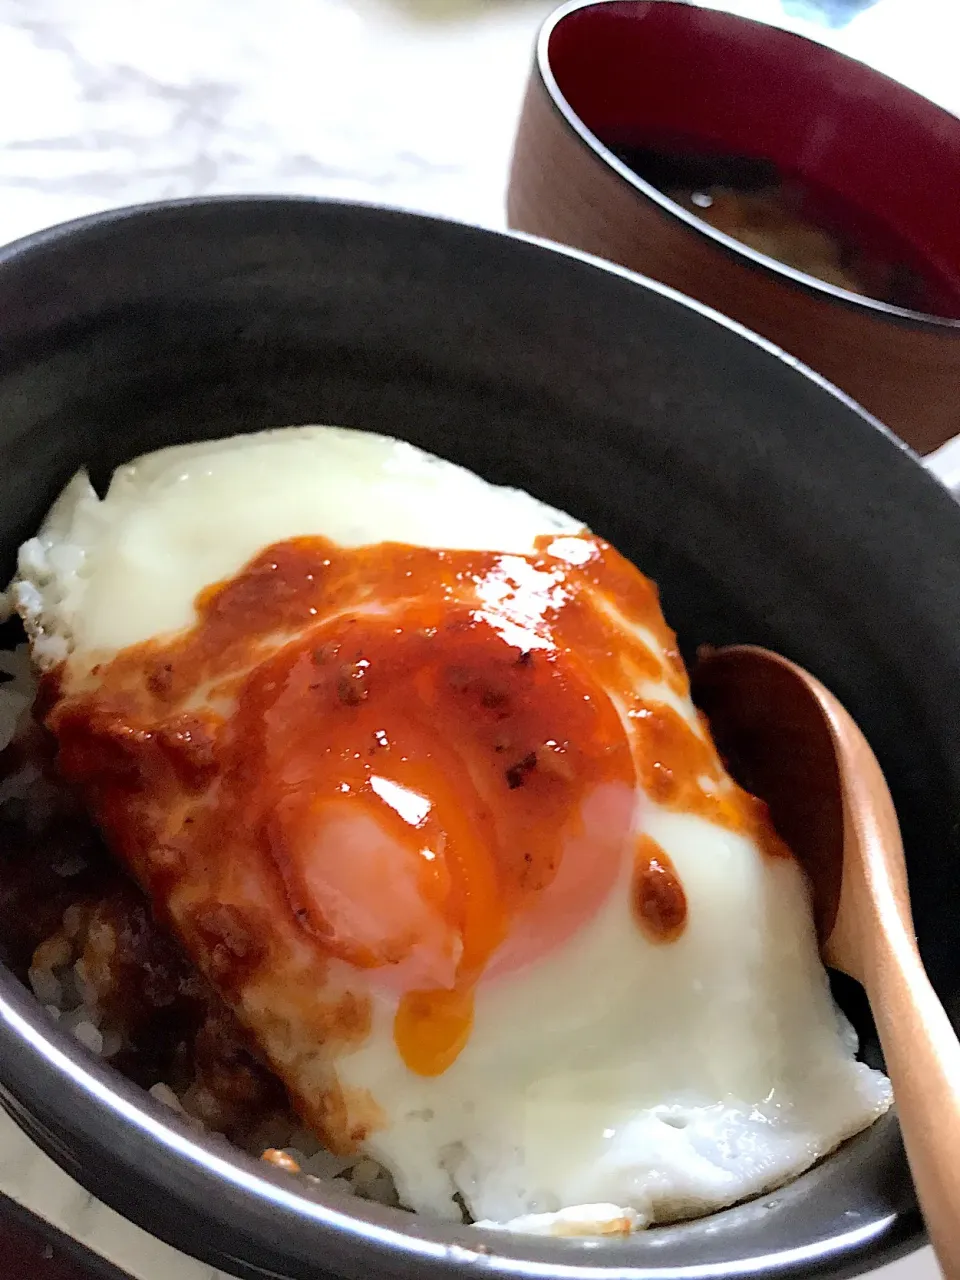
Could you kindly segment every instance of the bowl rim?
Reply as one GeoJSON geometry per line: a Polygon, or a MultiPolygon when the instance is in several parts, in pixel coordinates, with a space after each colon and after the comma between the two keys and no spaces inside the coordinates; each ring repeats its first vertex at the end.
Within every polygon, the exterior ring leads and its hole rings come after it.
{"type": "MultiPolygon", "coordinates": [[[[200,1217],[216,1224],[200,1257],[219,1267],[228,1255],[240,1274],[281,1277],[279,1272],[227,1251],[218,1241],[244,1242],[256,1251],[275,1250],[285,1222],[292,1230],[308,1221],[311,1229],[310,1276],[324,1257],[343,1274],[366,1280],[381,1266],[390,1275],[398,1262],[411,1274],[443,1280],[475,1272],[503,1280],[680,1280],[747,1280],[762,1274],[798,1280],[820,1266],[834,1277],[855,1275],[876,1262],[892,1262],[926,1243],[919,1215],[898,1213],[807,1244],[741,1260],[669,1265],[591,1264],[592,1249],[620,1244],[489,1233],[335,1195],[314,1199],[278,1172],[216,1135],[201,1135],[103,1060],[94,1060],[71,1035],[48,1018],[33,993],[0,964],[0,1104],[31,1137],[94,1195],[101,1195],[105,1179],[99,1170],[73,1159],[68,1148],[81,1142],[88,1152],[109,1149],[113,1163],[130,1167],[139,1153],[140,1192],[122,1213],[181,1251],[184,1243],[169,1222],[200,1217]],[[231,1211],[214,1215],[205,1210],[217,1198],[231,1211]],[[238,1236],[237,1221],[246,1223],[246,1235],[238,1236]]],[[[472,226],[453,219],[354,201],[308,196],[242,194],[187,197],[109,209],[45,228],[0,247],[0,273],[65,241],[79,242],[112,226],[228,207],[341,208],[374,222],[438,224],[470,236],[519,242],[615,276],[668,299],[722,326],[819,386],[912,461],[919,482],[947,503],[954,500],[901,439],[823,376],[741,324],[669,286],[585,252],[521,232],[472,226]]],[[[295,1267],[306,1266],[299,1251],[295,1267]]]]}
{"type": "MultiPolygon", "coordinates": [[[[907,327],[960,339],[960,319],[899,307],[865,295],[856,294],[798,270],[739,241],[724,232],[715,229],[634,172],[589,129],[563,93],[553,69],[549,51],[550,41],[557,27],[575,12],[613,4],[623,5],[625,0],[566,0],[541,24],[536,41],[535,72],[553,107],[585,149],[602,161],[621,181],[654,205],[663,217],[681,223],[687,230],[748,267],[816,298],[907,327]]],[[[749,17],[712,8],[701,11],[732,24],[759,28],[820,47],[839,60],[854,63],[875,77],[920,100],[954,122],[960,141],[960,118],[931,99],[858,58],[838,50],[814,36],[789,29],[769,19],[749,17]]],[[[689,10],[686,0],[626,0],[626,3],[676,5],[689,10]]]]}

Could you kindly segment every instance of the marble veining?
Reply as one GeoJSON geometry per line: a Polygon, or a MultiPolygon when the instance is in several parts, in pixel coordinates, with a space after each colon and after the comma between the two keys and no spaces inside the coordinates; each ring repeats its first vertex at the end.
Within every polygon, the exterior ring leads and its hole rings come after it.
{"type": "Polygon", "coordinates": [[[165,0],[161,5],[129,0],[0,0],[0,242],[55,221],[141,200],[228,191],[306,193],[384,203],[501,226],[506,163],[535,31],[550,2],[404,3],[375,0],[165,0]]]}
{"type": "MultiPolygon", "coordinates": [[[[321,195],[387,204],[502,227],[504,189],[511,142],[537,26],[552,7],[551,0],[163,0],[0,0],[0,243],[57,221],[143,200],[222,192],[277,192],[321,195]]],[[[960,111],[954,52],[960,32],[960,11],[943,0],[708,0],[708,4],[811,32],[907,81],[946,105],[960,111]]]]}

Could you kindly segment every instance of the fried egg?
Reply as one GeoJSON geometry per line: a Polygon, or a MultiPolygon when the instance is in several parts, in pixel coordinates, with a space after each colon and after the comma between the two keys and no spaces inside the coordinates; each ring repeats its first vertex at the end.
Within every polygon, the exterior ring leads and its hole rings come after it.
{"type": "Polygon", "coordinates": [[[763,806],[731,782],[690,699],[688,679],[651,582],[577,520],[386,436],[303,426],[164,450],[119,468],[102,500],[82,473],[67,486],[36,538],[23,545],[10,596],[26,625],[63,774],[79,788],[108,841],[254,1036],[304,1117],[335,1152],[363,1151],[390,1169],[406,1207],[456,1221],[464,1206],[480,1226],[556,1234],[611,1234],[707,1213],[783,1184],[873,1121],[892,1103],[888,1080],[856,1059],[856,1038],[834,1005],[818,954],[805,876],[771,828],[763,806]]]}

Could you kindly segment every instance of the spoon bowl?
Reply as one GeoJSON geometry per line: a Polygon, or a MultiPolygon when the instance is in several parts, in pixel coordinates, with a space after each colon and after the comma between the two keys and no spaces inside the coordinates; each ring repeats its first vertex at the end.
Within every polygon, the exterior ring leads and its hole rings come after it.
{"type": "Polygon", "coordinates": [[[694,697],[708,718],[718,747],[735,779],[768,804],[774,824],[810,877],[818,934],[825,963],[860,981],[869,998],[894,1091],[906,1151],[930,1237],[947,1280],[960,1277],[960,1044],[926,973],[917,946],[910,905],[905,860],[897,816],[883,773],[867,740],[840,702],[811,674],[777,654],[751,645],[701,651],[693,679],[694,697]]]}

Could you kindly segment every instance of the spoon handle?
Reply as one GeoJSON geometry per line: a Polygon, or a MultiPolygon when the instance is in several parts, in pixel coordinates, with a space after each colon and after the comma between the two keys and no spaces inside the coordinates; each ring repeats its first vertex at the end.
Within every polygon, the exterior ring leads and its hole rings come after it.
{"type": "Polygon", "coordinates": [[[902,1136],[926,1226],[946,1280],[960,1280],[960,1042],[927,975],[917,947],[908,890],[902,840],[895,808],[877,759],[848,714],[835,703],[832,719],[844,752],[842,768],[845,784],[844,878],[838,920],[838,941],[848,932],[846,951],[859,958],[859,974],[868,995],[893,1088],[902,1136]]]}
{"type": "Polygon", "coordinates": [[[927,976],[911,936],[903,929],[880,933],[865,968],[865,982],[895,1094],[900,1126],[913,1178],[931,1240],[946,1280],[960,1280],[960,1043],[927,976]]]}

